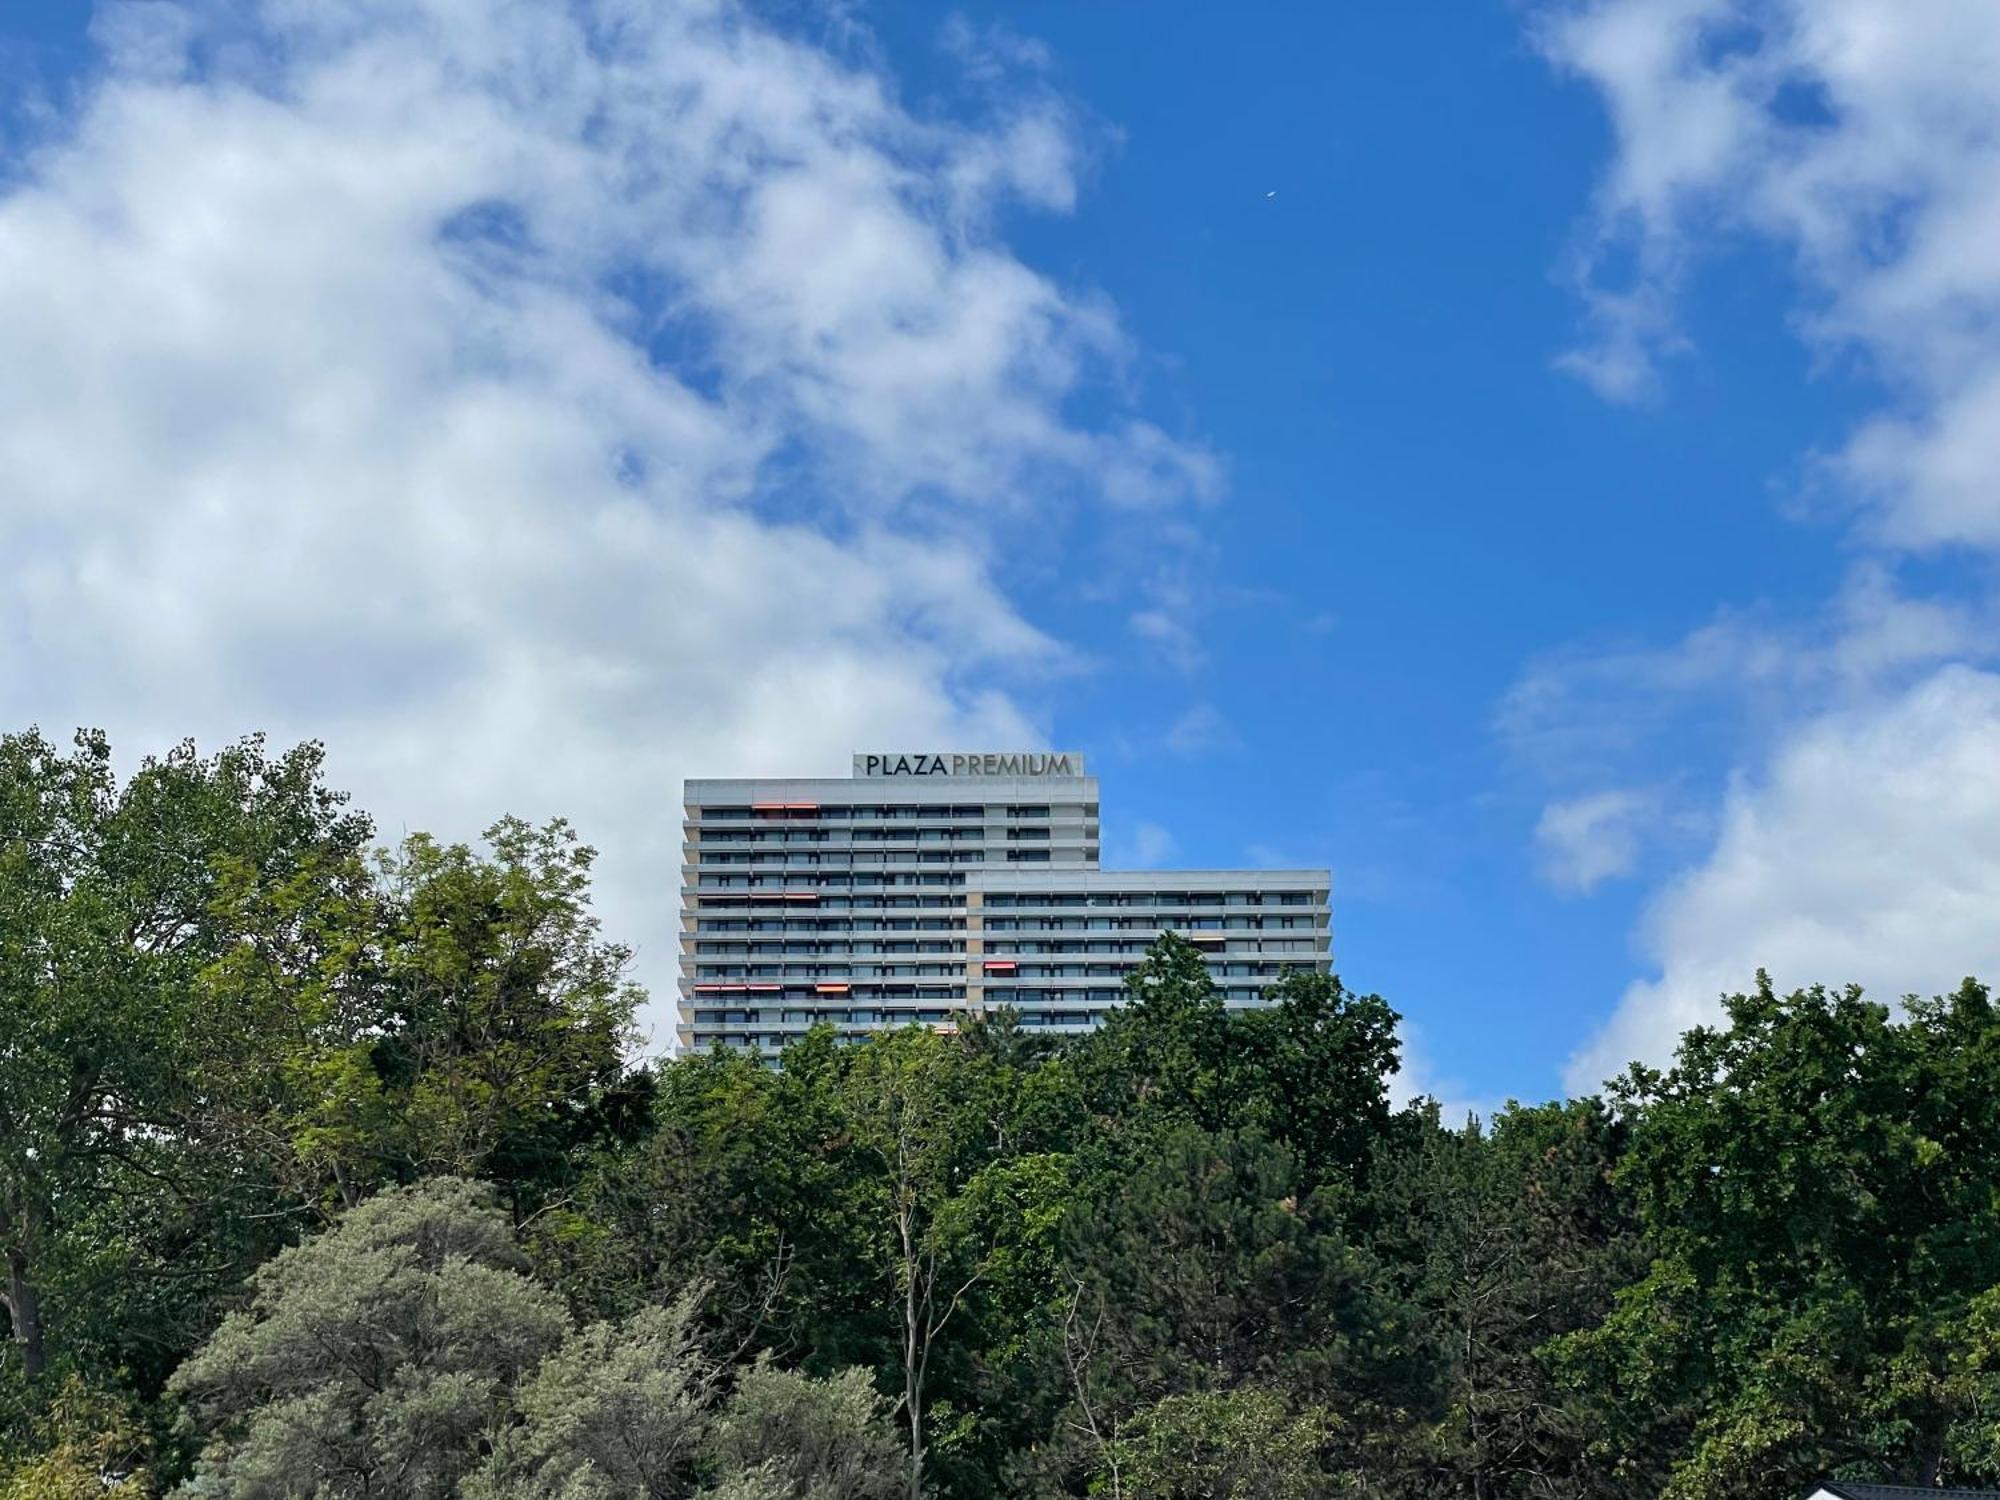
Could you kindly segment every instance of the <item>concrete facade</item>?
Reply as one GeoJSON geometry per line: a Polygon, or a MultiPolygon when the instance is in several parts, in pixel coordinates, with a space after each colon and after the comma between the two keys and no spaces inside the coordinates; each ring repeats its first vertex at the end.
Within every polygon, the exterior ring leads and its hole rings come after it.
{"type": "Polygon", "coordinates": [[[1163,930],[1181,931],[1202,948],[1227,1004],[1252,1006],[1287,968],[1329,966],[1328,871],[1106,871],[1099,868],[1099,787],[1075,752],[857,752],[852,778],[688,780],[685,787],[679,1046],[738,1046],[770,1058],[814,1024],[829,1023],[847,1040],[900,1024],[954,1025],[961,1013],[1012,1005],[1025,1026],[1059,1032],[1089,1029],[1123,997],[1123,978],[1163,930]]]}

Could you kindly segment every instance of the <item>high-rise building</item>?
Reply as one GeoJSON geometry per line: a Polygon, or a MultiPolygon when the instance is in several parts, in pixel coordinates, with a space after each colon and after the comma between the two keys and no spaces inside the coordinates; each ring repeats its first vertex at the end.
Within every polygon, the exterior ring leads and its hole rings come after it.
{"type": "Polygon", "coordinates": [[[829,1023],[846,1039],[913,1022],[949,1027],[961,1013],[1014,1006],[1025,1026],[1061,1032],[1089,1029],[1123,998],[1123,979],[1162,931],[1179,931],[1203,951],[1226,1004],[1252,1007],[1287,968],[1328,969],[1330,876],[1326,870],[1110,871],[1099,869],[1099,789],[1079,753],[1013,754],[855,754],[851,778],[690,780],[686,783],[678,1041],[682,1047],[737,1046],[771,1057],[814,1024],[829,1023]]]}

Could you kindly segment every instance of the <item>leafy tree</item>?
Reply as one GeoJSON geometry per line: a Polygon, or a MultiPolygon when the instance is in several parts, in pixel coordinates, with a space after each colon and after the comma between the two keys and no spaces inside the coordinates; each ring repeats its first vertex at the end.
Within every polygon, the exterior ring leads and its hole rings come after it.
{"type": "Polygon", "coordinates": [[[1094,1115],[1119,1119],[1158,1118],[1189,1121],[1207,1130],[1223,1129],[1241,1118],[1242,1054],[1229,1045],[1231,1020],[1199,949],[1178,933],[1164,933],[1126,979],[1128,997],[1078,1049],[1074,1064],[1080,1090],[1094,1115]]]}
{"type": "Polygon", "coordinates": [[[1064,1350],[1076,1404],[1073,1426],[1087,1434],[1086,1453],[1115,1444],[1134,1415],[1168,1396],[1256,1387],[1286,1393],[1305,1405],[1324,1405],[1359,1437],[1408,1399],[1401,1338],[1407,1315],[1376,1288],[1374,1272],[1322,1195],[1300,1197],[1297,1167],[1290,1154],[1251,1131],[1212,1136],[1185,1125],[1163,1129],[1134,1150],[1117,1191],[1094,1195],[1072,1221],[1064,1350]]]}
{"type": "Polygon", "coordinates": [[[1596,1458],[1626,1482],[1661,1486],[1667,1496],[1751,1497],[1841,1471],[1917,1484],[1997,1478],[1984,1437],[1996,1372],[1984,1311],[2000,1278],[2000,1163],[1990,1146],[2000,1128],[2000,1031],[1986,990],[1970,981],[1951,997],[1907,1001],[1904,1023],[1854,989],[1778,995],[1761,974],[1756,991],[1727,1000],[1728,1026],[1688,1032],[1669,1071],[1634,1068],[1614,1094],[1633,1120],[1631,1148],[1618,1176],[1631,1189],[1655,1258],[1643,1279],[1622,1291],[1605,1323],[1562,1340],[1556,1355],[1585,1403],[1596,1458]]]}
{"type": "Polygon", "coordinates": [[[1136,1415],[1109,1452],[1102,1480],[1115,1500],[1303,1500],[1328,1493],[1330,1480],[1320,1465],[1321,1454],[1336,1423],[1327,1412],[1314,1407],[1295,1415],[1279,1395],[1250,1386],[1228,1391],[1201,1391],[1168,1397],[1136,1415]]]}
{"type": "Polygon", "coordinates": [[[1310,1185],[1359,1181],[1376,1145],[1389,1129],[1388,1081],[1398,1070],[1397,1014],[1377,995],[1354,995],[1335,977],[1301,969],[1288,972],[1269,990],[1270,1007],[1232,1014],[1228,1046],[1241,1060],[1246,1100],[1236,1124],[1256,1128],[1292,1153],[1310,1185]]]}
{"type": "Polygon", "coordinates": [[[1597,1323],[1610,1309],[1613,1292],[1644,1267],[1629,1203],[1612,1182],[1624,1133],[1596,1100],[1533,1108],[1510,1106],[1487,1126],[1444,1130],[1432,1102],[1409,1109],[1379,1141],[1365,1206],[1373,1222],[1368,1244],[1388,1280],[1418,1313],[1406,1343],[1422,1354],[1434,1384],[1421,1412],[1426,1420],[1397,1443],[1391,1459],[1401,1494],[1490,1499],[1600,1494],[1563,1395],[1540,1354],[1551,1338],[1597,1323]]]}
{"type": "Polygon", "coordinates": [[[851,1139],[838,1090],[841,1050],[817,1032],[788,1051],[785,1071],[776,1074],[749,1057],[720,1050],[679,1059],[660,1070],[648,1125],[630,1145],[594,1153],[573,1190],[528,1225],[538,1259],[560,1281],[584,1316],[617,1318],[696,1281],[709,1288],[703,1314],[722,1342],[744,1356],[763,1350],[821,1371],[890,1360],[897,1321],[888,1295],[876,1169],[851,1139]]]}
{"type": "Polygon", "coordinates": [[[514,1391],[569,1331],[561,1300],[527,1278],[526,1264],[490,1191],[459,1179],[441,1178],[381,1194],[348,1213],[332,1230],[281,1252],[252,1276],[250,1306],[231,1315],[170,1383],[205,1442],[189,1495],[275,1500],[290,1496],[447,1497],[477,1461],[480,1442],[512,1408],[514,1391]]]}
{"type": "Polygon", "coordinates": [[[631,950],[603,939],[587,898],[594,852],[560,819],[539,829],[507,817],[485,831],[491,857],[416,835],[382,862],[390,919],[382,947],[390,1023],[383,1046],[385,1082],[400,1098],[414,1164],[420,1171],[476,1175],[509,1184],[562,1177],[567,1153],[603,1132],[602,1108],[623,1082],[623,1059],[640,993],[625,977],[631,950]]]}
{"type": "Polygon", "coordinates": [[[70,1374],[24,1436],[25,1453],[12,1460],[0,1460],[0,1500],[141,1500],[152,1492],[150,1481],[151,1441],[129,1397],[90,1388],[80,1377],[70,1374]]]}
{"type": "Polygon", "coordinates": [[[104,735],[82,732],[68,755],[34,732],[0,737],[0,1252],[6,1263],[0,1298],[28,1377],[48,1366],[52,1348],[112,1365],[181,1340],[177,1329],[269,1242],[245,1227],[269,1222],[274,1195],[268,1176],[242,1165],[229,1124],[235,1094],[268,1070],[246,1056],[269,1040],[265,1032],[207,1004],[199,979],[239,938],[220,912],[227,892],[312,884],[318,872],[349,867],[370,829],[321,783],[321,749],[307,744],[274,759],[252,738],[205,759],[185,744],[118,784],[104,735]],[[131,1232],[148,1248],[174,1244],[177,1255],[140,1254],[106,1267],[104,1250],[131,1232]]]}
{"type": "Polygon", "coordinates": [[[730,1485],[751,1486],[770,1500],[888,1500],[903,1486],[904,1453],[891,1425],[891,1406],[876,1391],[868,1371],[855,1366],[823,1380],[776,1368],[766,1358],[743,1372],[716,1429],[709,1452],[730,1485]]]}
{"type": "Polygon", "coordinates": [[[488,1461],[465,1485],[466,1500],[530,1500],[534,1497],[564,1497],[568,1500],[618,1500],[627,1496],[667,1500],[690,1492],[694,1463],[709,1427],[710,1407],[720,1372],[704,1346],[695,1318],[699,1294],[690,1294],[671,1307],[646,1307],[621,1324],[597,1323],[572,1335],[517,1392],[518,1421],[502,1435],[488,1461]]]}
{"type": "Polygon", "coordinates": [[[893,1281],[900,1320],[898,1358],[909,1444],[907,1492],[911,1500],[922,1500],[926,1452],[925,1399],[933,1358],[942,1335],[990,1267],[965,1210],[965,1192],[994,1152],[992,1074],[959,1041],[915,1027],[880,1034],[843,1055],[838,1084],[844,1120],[856,1146],[879,1168],[880,1245],[893,1281]]]}
{"type": "Polygon", "coordinates": [[[284,1041],[259,1122],[298,1191],[351,1206],[380,1184],[432,1173],[477,1176],[504,1184],[518,1207],[574,1173],[570,1155],[626,1129],[642,1110],[646,1080],[626,1076],[624,1061],[639,993],[624,979],[630,951],[602,938],[588,902],[593,852],[560,820],[538,829],[508,817],[486,831],[487,852],[414,834],[394,851],[382,851],[348,899],[312,908],[313,923],[302,922],[295,901],[239,898],[230,910],[246,938],[205,976],[212,997],[284,1041]]]}

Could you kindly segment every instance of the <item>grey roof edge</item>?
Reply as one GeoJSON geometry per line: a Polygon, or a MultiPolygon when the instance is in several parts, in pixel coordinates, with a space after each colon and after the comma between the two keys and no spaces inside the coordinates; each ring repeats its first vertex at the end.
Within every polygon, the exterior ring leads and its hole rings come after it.
{"type": "Polygon", "coordinates": [[[1841,1500],[2000,1500],[2000,1490],[1983,1489],[1975,1490],[1875,1484],[1845,1481],[1828,1480],[1820,1482],[1808,1493],[1807,1500],[1820,1495],[1834,1496],[1841,1500]]]}
{"type": "Polygon", "coordinates": [[[1264,880],[1298,883],[1330,883],[1331,869],[1289,868],[1115,869],[1050,863],[1029,865],[985,865],[964,867],[968,877],[977,876],[980,880],[1030,884],[1057,876],[1114,884],[1150,884],[1156,886],[1174,881],[1249,882],[1264,880]]]}

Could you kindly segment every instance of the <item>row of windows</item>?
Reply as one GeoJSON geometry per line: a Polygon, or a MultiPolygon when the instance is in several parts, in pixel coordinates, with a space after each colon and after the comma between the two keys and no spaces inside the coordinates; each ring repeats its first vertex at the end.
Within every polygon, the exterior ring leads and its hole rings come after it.
{"type": "MultiPolygon", "coordinates": [[[[706,1050],[718,1044],[733,1050],[781,1048],[805,1039],[809,1025],[822,1024],[873,1029],[918,1024],[938,1025],[951,1023],[948,1012],[891,1009],[878,1012],[854,1012],[851,1018],[835,1013],[815,1015],[805,1022],[792,1021],[787,1029],[750,1033],[696,1029],[691,1042],[696,1050],[706,1050]]],[[[1024,1013],[1017,1018],[1020,1026],[1039,1028],[1097,1026],[1109,1013],[1107,1009],[1095,1009],[1024,1013]]],[[[848,1030],[836,1033],[839,1041],[847,1042],[865,1041],[869,1030],[848,1030]]],[[[703,1023],[712,1026],[747,1024],[723,1020],[703,1023]]]]}
{"type": "MultiPolygon", "coordinates": [[[[750,806],[703,806],[692,809],[693,816],[702,821],[777,820],[777,815],[805,820],[826,821],[848,821],[866,819],[895,820],[1010,819],[1051,818],[1054,806],[1045,804],[992,805],[944,804],[920,805],[802,804],[761,808],[750,806]]],[[[1065,804],[1064,812],[1079,812],[1088,817],[1098,816],[1098,804],[1065,804]]]]}
{"type": "Polygon", "coordinates": [[[703,868],[734,865],[801,868],[853,868],[894,864],[943,863],[982,863],[986,857],[984,850],[959,851],[949,850],[925,851],[875,851],[848,853],[752,852],[739,853],[718,852],[702,849],[696,862],[703,868]]]}
{"type": "Polygon", "coordinates": [[[1106,908],[1166,906],[1199,907],[1277,905],[1309,906],[1324,903],[1325,893],[1302,891],[1189,892],[1181,891],[1122,891],[1114,892],[1062,893],[988,892],[983,899],[987,908],[1106,908]]]}
{"type": "Polygon", "coordinates": [[[695,1025],[769,1027],[774,1025],[857,1024],[935,1024],[947,1021],[961,1012],[945,1007],[888,1006],[875,1008],[788,1008],[781,1010],[758,1011],[725,1009],[697,1009],[694,1014],[695,1025]]]}
{"type": "Polygon", "coordinates": [[[840,831],[783,829],[754,829],[736,830],[705,828],[697,832],[695,841],[702,845],[748,845],[764,848],[832,843],[841,846],[875,843],[980,843],[1006,841],[1049,841],[1054,835],[1050,826],[1014,826],[992,830],[976,825],[963,827],[840,831]]]}
{"type": "Polygon", "coordinates": [[[919,874],[898,874],[891,872],[861,876],[813,872],[796,875],[739,875],[701,874],[697,882],[699,889],[821,889],[891,887],[901,884],[907,886],[963,886],[964,875],[940,871],[927,871],[919,874]]]}
{"type": "MultiPolygon", "coordinates": [[[[700,850],[696,863],[703,868],[733,865],[770,868],[829,869],[872,868],[887,865],[984,863],[988,856],[987,850],[891,851],[860,851],[849,853],[753,852],[733,853],[700,850]]],[[[1047,849],[1022,848],[1003,851],[1008,862],[1048,862],[1052,856],[1047,849]]],[[[1095,849],[1086,847],[1072,862],[1088,862],[1095,859],[1095,849]]]]}
{"type": "MultiPolygon", "coordinates": [[[[1311,906],[1325,903],[1325,892],[1293,891],[1230,893],[1160,891],[1076,893],[1040,892],[985,892],[982,903],[988,910],[1166,908],[1198,909],[1237,906],[1311,906]]],[[[698,878],[700,888],[808,888],[817,889],[911,885],[963,886],[966,876],[945,871],[898,874],[892,871],[846,874],[811,868],[799,874],[732,875],[701,873],[698,878]]],[[[1047,860],[1048,850],[1009,850],[1009,859],[1047,860]]]]}
{"type": "MultiPolygon", "coordinates": [[[[1151,940],[1144,938],[1122,939],[1024,941],[1007,944],[1004,950],[1004,956],[1041,955],[1118,955],[1143,956],[1151,945],[1151,940]]],[[[1288,953],[1313,951],[1318,945],[1315,939],[1240,938],[1231,942],[1225,951],[1218,944],[1216,951],[1235,953],[1288,953]]],[[[993,954],[1003,953],[997,944],[987,950],[993,954]]]]}
{"type": "Polygon", "coordinates": [[[940,938],[922,942],[874,941],[789,941],[751,942],[699,940],[693,947],[697,955],[738,956],[848,955],[889,956],[904,954],[961,954],[966,950],[963,940],[940,938]]]}
{"type": "Polygon", "coordinates": [[[1025,931],[1043,932],[1058,931],[1128,930],[1159,931],[1200,925],[1206,931],[1309,930],[1315,926],[1314,918],[1304,916],[1243,916],[1195,918],[1191,913],[1169,913],[1141,918],[986,918],[979,923],[980,930],[990,933],[1025,931]]]}
{"type": "MultiPolygon", "coordinates": [[[[807,971],[808,977],[825,978],[826,965],[816,962],[793,965],[696,965],[696,978],[700,980],[777,979],[802,969],[807,971]]],[[[929,964],[912,962],[899,965],[845,964],[840,966],[840,978],[857,977],[885,978],[930,977],[962,978],[966,972],[963,964],[929,964]]]]}
{"type": "MultiPolygon", "coordinates": [[[[755,1037],[723,1033],[695,1033],[694,1049],[705,1052],[719,1045],[733,1053],[748,1052],[756,1056],[769,1071],[777,1072],[782,1064],[779,1049],[804,1040],[807,1033],[801,1031],[786,1031],[755,1037]]],[[[838,1032],[836,1039],[843,1043],[858,1043],[866,1040],[870,1032],[866,1029],[838,1032]]]]}
{"type": "MultiPolygon", "coordinates": [[[[1188,929],[1187,919],[1173,913],[1157,919],[1071,924],[1066,930],[1053,923],[967,923],[950,917],[856,919],[849,917],[813,917],[801,914],[784,919],[702,917],[695,925],[696,933],[728,936],[739,941],[722,946],[698,939],[695,952],[781,952],[781,946],[770,939],[794,936],[824,940],[836,934],[923,933],[940,935],[921,941],[920,947],[964,951],[958,938],[966,934],[1034,933],[1034,937],[1011,938],[1007,945],[1014,952],[1131,952],[1134,939],[1068,939],[1044,935],[1065,930],[1084,932],[1125,931],[1139,934],[1138,947],[1146,947],[1163,931],[1188,929]]],[[[1245,925],[1230,923],[1223,931],[1317,931],[1313,919],[1273,917],[1245,925]]],[[[783,945],[782,951],[846,952],[863,950],[842,942],[822,942],[817,946],[783,945]]],[[[891,942],[879,950],[890,952],[912,951],[911,944],[891,942]]]]}
{"type": "MultiPolygon", "coordinates": [[[[732,933],[813,934],[861,931],[867,932],[880,931],[958,932],[963,930],[963,920],[951,917],[907,918],[889,917],[857,920],[850,917],[814,917],[802,910],[798,915],[783,917],[700,917],[694,925],[699,933],[732,933]]],[[[916,898],[900,897],[884,903],[900,909],[918,905],[950,907],[954,904],[949,897],[916,898]]]]}
{"type": "MultiPolygon", "coordinates": [[[[965,954],[967,945],[961,940],[942,937],[919,941],[869,940],[761,941],[697,940],[692,949],[699,958],[777,959],[791,957],[877,957],[918,956],[941,957],[965,954]]],[[[1143,956],[1151,946],[1151,939],[1132,940],[1062,941],[1049,942],[1027,941],[1007,945],[1006,956],[1143,956]]],[[[1260,941],[1241,940],[1223,951],[1233,953],[1256,952],[1279,953],[1312,952],[1319,946],[1316,940],[1265,939],[1260,941]]]]}
{"type": "MultiPolygon", "coordinates": [[[[930,963],[923,960],[953,960],[963,951],[957,945],[941,948],[890,947],[798,945],[794,947],[747,950],[727,945],[706,945],[700,952],[702,959],[754,958],[760,962],[698,962],[694,967],[695,977],[704,980],[780,978],[806,969],[821,977],[957,976],[965,972],[964,961],[930,963]],[[900,962],[881,964],[854,961],[858,958],[901,958],[900,962]],[[839,976],[828,976],[829,959],[836,959],[839,976]]],[[[1124,960],[1128,969],[1145,956],[1146,945],[1091,944],[1046,949],[1026,947],[1013,951],[1032,958],[1091,957],[1124,960]]],[[[1054,965],[1025,962],[1016,970],[988,969],[989,983],[1016,977],[1088,977],[1106,972],[1106,965],[1054,965]]],[[[1228,956],[1239,959],[1254,955],[1295,958],[1315,955],[1317,943],[1268,940],[1231,950],[1228,956]]],[[[1211,965],[1216,973],[1276,972],[1276,965],[1235,965],[1223,963],[1211,965]]]]}
{"type": "MultiPolygon", "coordinates": [[[[1123,979],[1120,966],[1103,965],[1023,962],[1012,972],[987,973],[987,985],[1001,989],[1008,980],[1068,978],[1086,979],[1115,977],[1123,979]]],[[[1212,977],[1277,977],[1287,966],[1279,962],[1211,964],[1209,968],[1212,977]]],[[[1136,959],[1141,954],[1129,953],[1124,956],[1136,959]]]]}
{"type": "MultiPolygon", "coordinates": [[[[1114,983],[1108,976],[1106,983],[1086,988],[1049,989],[1028,987],[1002,990],[988,990],[987,999],[988,1006],[1006,1005],[1020,1007],[1022,1024],[1030,1024],[1031,1015],[1052,1013],[1030,1009],[1066,1001],[1074,1003],[1086,1000],[1093,1004],[1116,1003],[1124,993],[1122,983],[1114,983]]],[[[1264,992],[1259,986],[1218,986],[1217,993],[1227,1003],[1255,1004],[1263,1000],[1264,992]]],[[[1058,1010],[1051,1015],[1055,1021],[1068,1021],[1082,1019],[1077,1013],[1058,1010]]],[[[1091,1020],[1097,1019],[1097,1012],[1092,1012],[1091,1020]]]]}
{"type": "MultiPolygon", "coordinates": [[[[801,883],[828,886],[894,884],[894,873],[883,867],[895,864],[986,864],[986,850],[939,850],[921,853],[912,851],[875,854],[703,854],[696,864],[703,885],[711,881],[708,872],[738,866],[768,870],[799,870],[801,883]],[[859,870],[855,877],[823,874],[829,870],[859,870]]],[[[1047,848],[1011,848],[1005,852],[1007,864],[1048,864],[1047,848]]],[[[1097,859],[1095,848],[1087,848],[1071,859],[1072,865],[1097,859]]]]}
{"type": "MultiPolygon", "coordinates": [[[[965,998],[964,984],[911,983],[878,979],[850,985],[847,989],[830,994],[817,988],[815,979],[788,978],[781,986],[776,984],[747,986],[754,992],[747,1000],[741,992],[747,987],[740,984],[716,986],[696,985],[695,993],[684,1002],[697,1006],[760,1004],[767,1008],[787,1004],[809,1003],[817,1007],[835,1006],[884,997],[905,1005],[925,1000],[963,1005],[965,998]]],[[[954,977],[962,977],[962,971],[954,971],[954,977]]]]}

